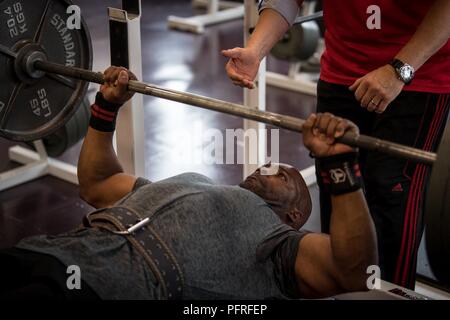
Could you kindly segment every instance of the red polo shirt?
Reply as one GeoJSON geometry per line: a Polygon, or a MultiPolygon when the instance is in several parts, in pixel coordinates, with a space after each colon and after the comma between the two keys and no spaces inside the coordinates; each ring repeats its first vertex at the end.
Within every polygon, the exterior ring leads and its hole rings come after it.
{"type": "MultiPolygon", "coordinates": [[[[324,12],[326,50],[322,58],[322,64],[321,79],[328,82],[345,85],[351,85],[355,80],[376,69],[390,62],[406,43],[410,40],[432,5],[434,1],[426,0],[324,0],[323,6],[324,12]],[[372,14],[367,12],[369,6],[376,5],[380,8],[381,29],[370,30],[367,26],[367,20],[372,14]]],[[[415,78],[410,86],[405,86],[403,90],[436,93],[450,93],[450,41],[426,62],[416,73],[415,78]]]]}

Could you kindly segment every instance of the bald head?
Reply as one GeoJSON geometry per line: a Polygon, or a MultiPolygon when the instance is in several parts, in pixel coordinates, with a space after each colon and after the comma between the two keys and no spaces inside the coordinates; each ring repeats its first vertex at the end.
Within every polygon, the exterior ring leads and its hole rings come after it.
{"type": "Polygon", "coordinates": [[[300,173],[296,168],[286,164],[268,164],[258,169],[244,181],[239,186],[253,192],[262,198],[273,210],[280,218],[284,222],[296,229],[300,229],[306,222],[310,215],[312,207],[309,191],[303,178],[300,173]]]}

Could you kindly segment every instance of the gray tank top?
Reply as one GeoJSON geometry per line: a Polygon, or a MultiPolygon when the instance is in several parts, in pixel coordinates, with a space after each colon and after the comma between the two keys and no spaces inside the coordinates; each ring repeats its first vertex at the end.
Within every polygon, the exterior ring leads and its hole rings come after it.
{"type": "MultiPolygon", "coordinates": [[[[151,217],[151,224],[174,255],[182,269],[185,280],[184,299],[260,299],[270,297],[281,297],[283,288],[277,275],[277,269],[271,258],[278,247],[288,236],[294,234],[298,237],[303,234],[282,223],[277,216],[261,198],[249,191],[236,186],[215,185],[209,178],[198,174],[187,173],[154,183],[141,178],[137,181],[133,192],[117,203],[118,206],[126,206],[138,212],[142,215],[151,217]]],[[[58,236],[43,236],[26,239],[19,243],[19,248],[50,254],[58,259],[66,265],[74,264],[80,266],[83,278],[102,299],[157,299],[161,297],[160,287],[152,273],[140,256],[123,237],[94,229],[87,229],[58,236]]]]}

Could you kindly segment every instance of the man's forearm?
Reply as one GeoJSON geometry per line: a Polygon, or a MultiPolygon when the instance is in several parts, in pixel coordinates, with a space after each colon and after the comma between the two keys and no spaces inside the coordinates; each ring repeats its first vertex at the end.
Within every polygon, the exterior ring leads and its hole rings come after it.
{"type": "Polygon", "coordinates": [[[337,196],[332,196],[332,213],[330,229],[331,246],[333,254],[333,259],[343,279],[348,290],[360,290],[359,286],[365,283],[366,272],[367,266],[378,264],[377,251],[377,246],[375,230],[363,193],[360,189],[359,191],[353,192],[337,196]]]}
{"type": "Polygon", "coordinates": [[[286,33],[289,28],[289,23],[276,11],[272,9],[266,9],[262,11],[259,19],[254,31],[247,45],[247,48],[254,50],[257,54],[260,60],[261,60],[269,53],[272,48],[282,37],[286,33]]]}
{"type": "Polygon", "coordinates": [[[78,168],[78,175],[81,191],[88,189],[97,183],[102,181],[118,173],[124,172],[119,162],[112,143],[113,136],[114,132],[103,132],[90,128],[89,127],[86,137],[84,141],[79,159],[78,168]]]}
{"type": "Polygon", "coordinates": [[[136,181],[136,177],[132,175],[124,174],[113,147],[113,138],[117,117],[120,107],[133,97],[133,93],[127,90],[129,79],[137,79],[129,70],[122,67],[118,67],[110,66],[104,73],[105,83],[101,86],[94,103],[91,107],[91,116],[88,131],[83,144],[79,159],[78,168],[78,173],[80,192],[81,198],[96,208],[104,207],[108,207],[112,205],[122,198],[132,190],[136,181]]]}
{"type": "Polygon", "coordinates": [[[436,0],[428,13],[414,35],[405,47],[397,54],[396,58],[408,63],[417,70],[431,57],[441,48],[446,44],[450,37],[450,1],[446,0],[436,0]]]}

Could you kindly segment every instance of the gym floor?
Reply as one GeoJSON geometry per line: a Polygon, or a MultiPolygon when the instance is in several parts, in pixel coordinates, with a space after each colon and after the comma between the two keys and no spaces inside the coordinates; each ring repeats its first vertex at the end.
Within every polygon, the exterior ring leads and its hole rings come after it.
{"type": "MultiPolygon", "coordinates": [[[[237,103],[243,103],[243,89],[234,86],[228,79],[224,67],[227,60],[220,55],[220,50],[242,45],[242,19],[207,28],[204,36],[168,30],[166,19],[167,15],[190,16],[199,12],[193,12],[189,0],[153,1],[142,1],[143,9],[142,23],[143,81],[237,103]]],[[[206,128],[215,128],[221,130],[243,127],[242,119],[145,96],[145,146],[147,179],[155,181],[188,171],[200,172],[222,184],[238,184],[242,177],[242,165],[198,165],[176,162],[173,151],[183,147],[186,141],[174,138],[174,131],[189,130],[194,122],[200,122],[206,128]]],[[[77,187],[52,177],[45,177],[0,193],[0,248],[10,247],[25,237],[37,234],[55,234],[67,231],[75,227],[92,208],[79,198],[77,187]]],[[[107,6],[120,7],[120,1],[102,1],[74,0],[79,6],[91,32],[94,56],[94,70],[104,70],[110,62],[107,6]]],[[[269,87],[267,91],[267,110],[304,118],[315,110],[315,98],[309,96],[269,87]]],[[[304,169],[313,164],[298,134],[280,129],[280,161],[304,169]]],[[[8,149],[16,143],[0,139],[0,173],[18,165],[8,160],[8,149]]],[[[312,187],[311,192],[314,208],[306,229],[320,231],[317,187],[312,187]]],[[[81,145],[81,141],[59,158],[76,166],[81,145]]],[[[287,63],[268,58],[268,69],[285,73],[288,67],[287,63]]],[[[419,259],[419,268],[422,274],[428,275],[428,267],[422,250],[419,259]]]]}

